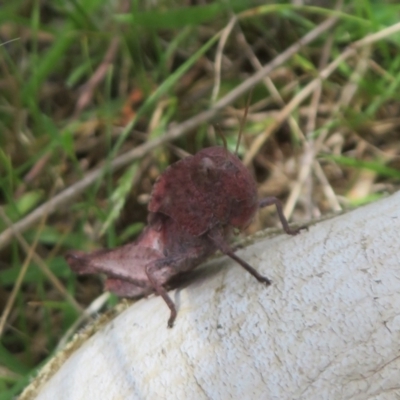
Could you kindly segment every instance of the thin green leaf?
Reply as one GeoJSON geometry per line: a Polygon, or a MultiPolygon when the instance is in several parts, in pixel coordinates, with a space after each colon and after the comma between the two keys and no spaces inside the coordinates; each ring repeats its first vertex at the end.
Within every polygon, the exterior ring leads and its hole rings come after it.
{"type": "Polygon", "coordinates": [[[124,207],[127,196],[132,189],[132,185],[134,181],[134,177],[138,170],[139,163],[136,162],[126,170],[119,180],[116,188],[113,192],[110,199],[110,211],[106,220],[101,228],[100,235],[104,234],[110,226],[118,218],[123,207],[124,207]]]}
{"type": "Polygon", "coordinates": [[[353,158],[342,156],[329,155],[325,155],[320,158],[334,161],[339,164],[342,165],[359,169],[365,169],[376,172],[378,175],[390,178],[400,179],[400,171],[396,169],[385,166],[382,162],[376,161],[370,161],[358,160],[353,158]]]}

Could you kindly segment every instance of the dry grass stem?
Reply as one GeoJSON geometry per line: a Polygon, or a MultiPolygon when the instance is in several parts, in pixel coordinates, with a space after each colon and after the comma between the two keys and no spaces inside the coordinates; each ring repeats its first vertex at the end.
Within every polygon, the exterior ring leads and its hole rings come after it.
{"type": "Polygon", "coordinates": [[[105,77],[108,69],[111,64],[115,58],[117,54],[120,43],[120,39],[117,37],[113,38],[105,55],[102,61],[94,73],[86,84],[82,86],[81,90],[81,94],[77,102],[75,111],[72,119],[77,119],[83,110],[88,106],[92,99],[96,88],[105,77]]]}
{"type": "Polygon", "coordinates": [[[221,81],[221,71],[223,51],[229,36],[237,21],[237,16],[232,16],[227,26],[223,30],[220,37],[218,44],[215,58],[214,69],[214,84],[211,99],[211,104],[215,103],[219,93],[221,81]]]}
{"type": "MultiPolygon", "coordinates": [[[[20,270],[19,271],[17,279],[10,295],[7,300],[6,305],[1,315],[0,322],[0,339],[3,332],[9,315],[14,305],[15,300],[18,293],[21,287],[24,278],[36,249],[36,248],[40,234],[44,226],[47,215],[44,215],[39,225],[37,233],[34,240],[32,244],[29,248],[24,262],[20,270]]],[[[0,215],[3,220],[6,224],[12,223],[8,219],[2,208],[0,206],[0,215]]]]}
{"type": "MultiPolygon", "coordinates": [[[[244,50],[249,60],[253,66],[253,68],[257,71],[261,70],[263,67],[253,51],[251,47],[248,43],[242,31],[238,29],[237,37],[239,44],[244,50]]],[[[263,80],[264,84],[271,95],[274,101],[281,106],[284,106],[285,104],[282,97],[279,92],[276,88],[272,80],[268,75],[263,80]]],[[[296,120],[291,116],[289,116],[288,121],[292,131],[298,138],[304,139],[304,136],[296,120]]]]}
{"type": "MultiPolygon", "coordinates": [[[[31,254],[31,257],[35,263],[36,263],[52,284],[60,293],[77,311],[81,312],[82,310],[81,306],[77,302],[67,291],[64,286],[58,278],[49,270],[45,262],[35,252],[31,251],[31,247],[18,231],[14,229],[14,226],[5,213],[2,207],[0,207],[0,215],[5,223],[7,224],[8,228],[12,233],[15,237],[27,255],[31,254]]],[[[40,216],[49,216],[45,213],[40,216]]]]}
{"type": "MultiPolygon", "coordinates": [[[[111,163],[110,167],[113,171],[117,170],[142,157],[150,151],[163,144],[173,140],[196,128],[200,125],[211,120],[221,110],[233,102],[253,87],[278,66],[285,62],[303,46],[311,42],[324,32],[332,27],[336,22],[338,18],[330,18],[308,33],[301,39],[266,65],[259,71],[232,90],[217,102],[208,110],[202,112],[190,118],[182,123],[172,127],[162,136],[141,145],[115,158],[111,163]]],[[[86,174],[84,178],[76,183],[67,188],[37,208],[32,212],[22,219],[14,224],[15,231],[22,232],[34,224],[40,219],[44,212],[51,214],[59,209],[62,205],[66,204],[81,193],[103,175],[104,171],[104,167],[99,167],[94,170],[86,174]]],[[[13,236],[11,229],[7,228],[0,236],[0,249],[4,248],[10,241],[13,236]]]]}
{"type": "MultiPolygon", "coordinates": [[[[302,188],[306,182],[306,180],[310,173],[316,155],[323,145],[325,139],[329,132],[329,128],[324,128],[319,134],[316,141],[308,144],[302,162],[298,178],[294,186],[291,190],[290,194],[284,208],[284,212],[287,218],[290,218],[301,193],[302,188]]],[[[358,86],[356,84],[365,72],[367,65],[364,61],[364,57],[362,63],[358,63],[358,66],[355,71],[351,76],[348,83],[343,88],[340,99],[334,106],[332,110],[332,115],[330,119],[332,121],[337,115],[342,108],[347,106],[353,97],[358,86]]],[[[329,70],[333,73],[332,66],[335,63],[338,67],[337,59],[328,66],[328,67],[323,70],[321,74],[329,70]]],[[[328,122],[325,126],[329,126],[328,122]]]]}

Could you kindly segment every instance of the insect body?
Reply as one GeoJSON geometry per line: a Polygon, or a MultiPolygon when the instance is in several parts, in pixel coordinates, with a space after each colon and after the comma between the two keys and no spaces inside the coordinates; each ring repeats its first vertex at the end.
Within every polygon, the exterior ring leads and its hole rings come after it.
{"type": "Polygon", "coordinates": [[[277,198],[271,197],[258,201],[255,181],[249,172],[237,157],[221,147],[216,146],[204,149],[195,154],[173,164],[160,176],[154,185],[149,206],[148,225],[140,236],[135,242],[110,250],[101,250],[88,254],[76,251],[70,252],[66,255],[66,259],[72,269],[79,274],[102,273],[106,274],[105,288],[122,297],[132,297],[145,296],[155,292],[163,298],[171,312],[167,326],[172,327],[177,314],[175,306],[165,288],[165,284],[173,277],[180,273],[193,269],[218,249],[233,259],[254,276],[258,281],[267,285],[271,283],[269,279],[261,275],[251,266],[235,254],[227,241],[234,228],[243,229],[248,225],[259,207],[275,205],[285,232],[295,236],[302,228],[294,230],[290,229],[282,211],[281,203],[277,198]]]}

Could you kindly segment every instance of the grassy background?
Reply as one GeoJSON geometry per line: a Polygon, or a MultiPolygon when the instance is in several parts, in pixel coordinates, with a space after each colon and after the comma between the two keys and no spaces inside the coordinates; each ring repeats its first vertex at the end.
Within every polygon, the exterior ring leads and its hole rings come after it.
{"type": "MultiPolygon", "coordinates": [[[[260,66],[268,63],[328,19],[337,16],[337,22],[282,62],[277,62],[268,77],[254,86],[239,153],[258,181],[260,197],[273,194],[286,201],[286,215],[294,220],[307,220],[325,213],[365,203],[398,190],[400,181],[400,73],[400,35],[396,27],[400,14],[400,5],[395,1],[340,1],[335,12],[331,1],[293,2],[265,3],[252,0],[207,1],[184,1],[14,0],[0,2],[0,307],[0,400],[11,398],[24,387],[35,372],[67,337],[68,331],[83,314],[83,309],[102,293],[99,277],[75,277],[62,257],[68,249],[90,250],[119,245],[135,238],[146,222],[146,206],[154,180],[169,164],[204,147],[222,143],[220,136],[225,136],[230,150],[234,150],[248,95],[248,90],[201,123],[174,136],[170,129],[218,106],[218,101],[251,77],[260,66]],[[42,210],[32,224],[24,224],[34,210],[42,210]],[[317,78],[327,66],[333,67],[321,82],[317,78]],[[56,195],[61,201],[53,208],[48,204],[56,195]],[[136,153],[124,160],[133,148],[136,153]],[[393,33],[384,30],[393,25],[393,33]],[[381,31],[381,37],[369,36],[381,31]]],[[[245,234],[278,224],[274,209],[261,211],[245,234]]],[[[111,307],[117,300],[113,297],[105,297],[94,309],[111,307]]]]}

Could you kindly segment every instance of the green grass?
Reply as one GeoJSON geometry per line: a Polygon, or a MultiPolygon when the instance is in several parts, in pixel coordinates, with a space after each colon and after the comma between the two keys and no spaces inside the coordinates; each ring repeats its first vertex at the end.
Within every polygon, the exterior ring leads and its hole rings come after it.
{"type": "MultiPolygon", "coordinates": [[[[201,6],[183,7],[181,1],[159,1],[155,9],[136,0],[126,12],[117,3],[98,0],[42,1],[13,0],[0,7],[0,203],[7,218],[0,217],[0,235],[8,229],[8,219],[16,224],[42,204],[81,180],[90,171],[101,167],[99,178],[65,205],[44,215],[42,219],[20,233],[37,257],[30,259],[17,237],[0,246],[0,302],[4,310],[18,279],[22,281],[0,337],[0,400],[11,398],[20,392],[37,370],[53,353],[59,341],[80,314],[73,301],[57,288],[56,280],[83,308],[102,292],[98,277],[76,278],[62,257],[70,249],[90,250],[119,245],[135,238],[146,222],[146,202],[156,177],[172,162],[178,160],[180,149],[192,154],[204,147],[222,143],[219,132],[226,137],[229,149],[235,149],[241,116],[248,97],[247,92],[213,118],[175,138],[171,144],[156,147],[117,171],[112,166],[113,160],[144,143],[162,139],[172,124],[178,124],[212,107],[211,96],[214,84],[213,66],[221,33],[233,15],[260,63],[264,65],[332,15],[339,17],[336,26],[305,46],[271,73],[270,77],[286,104],[317,76],[324,47],[330,43],[328,63],[336,59],[352,43],[399,22],[400,4],[388,1],[347,1],[339,11],[311,6],[294,8],[288,0],[269,5],[253,0],[215,1],[201,6]],[[90,79],[96,74],[114,39],[119,39],[111,64],[95,87],[90,102],[79,111],[77,104],[90,79]],[[127,99],[134,92],[138,98],[130,104],[127,99]],[[26,274],[20,276],[26,262],[26,274]]],[[[400,127],[399,54],[400,36],[398,32],[371,43],[369,50],[345,59],[324,82],[314,129],[307,132],[309,97],[291,114],[304,136],[294,129],[291,122],[281,124],[258,150],[250,166],[260,185],[260,195],[272,194],[286,199],[296,179],[306,140],[317,142],[326,131],[316,155],[337,197],[345,199],[367,170],[375,174],[367,192],[342,204],[363,204],[398,189],[400,180],[400,127]],[[352,81],[354,90],[350,100],[342,101],[343,90],[352,81]],[[272,173],[276,168],[281,175],[272,173]]],[[[254,87],[239,153],[243,158],[256,139],[268,129],[283,106],[271,96],[270,90],[261,82],[254,87]]],[[[240,39],[233,29],[223,50],[221,85],[217,100],[236,88],[255,71],[240,39]]],[[[313,203],[322,213],[331,211],[321,192],[320,184],[310,171],[313,190],[313,203]]],[[[276,222],[266,210],[250,228],[249,233],[276,222]]],[[[301,200],[294,212],[294,218],[307,218],[301,200]]]]}

